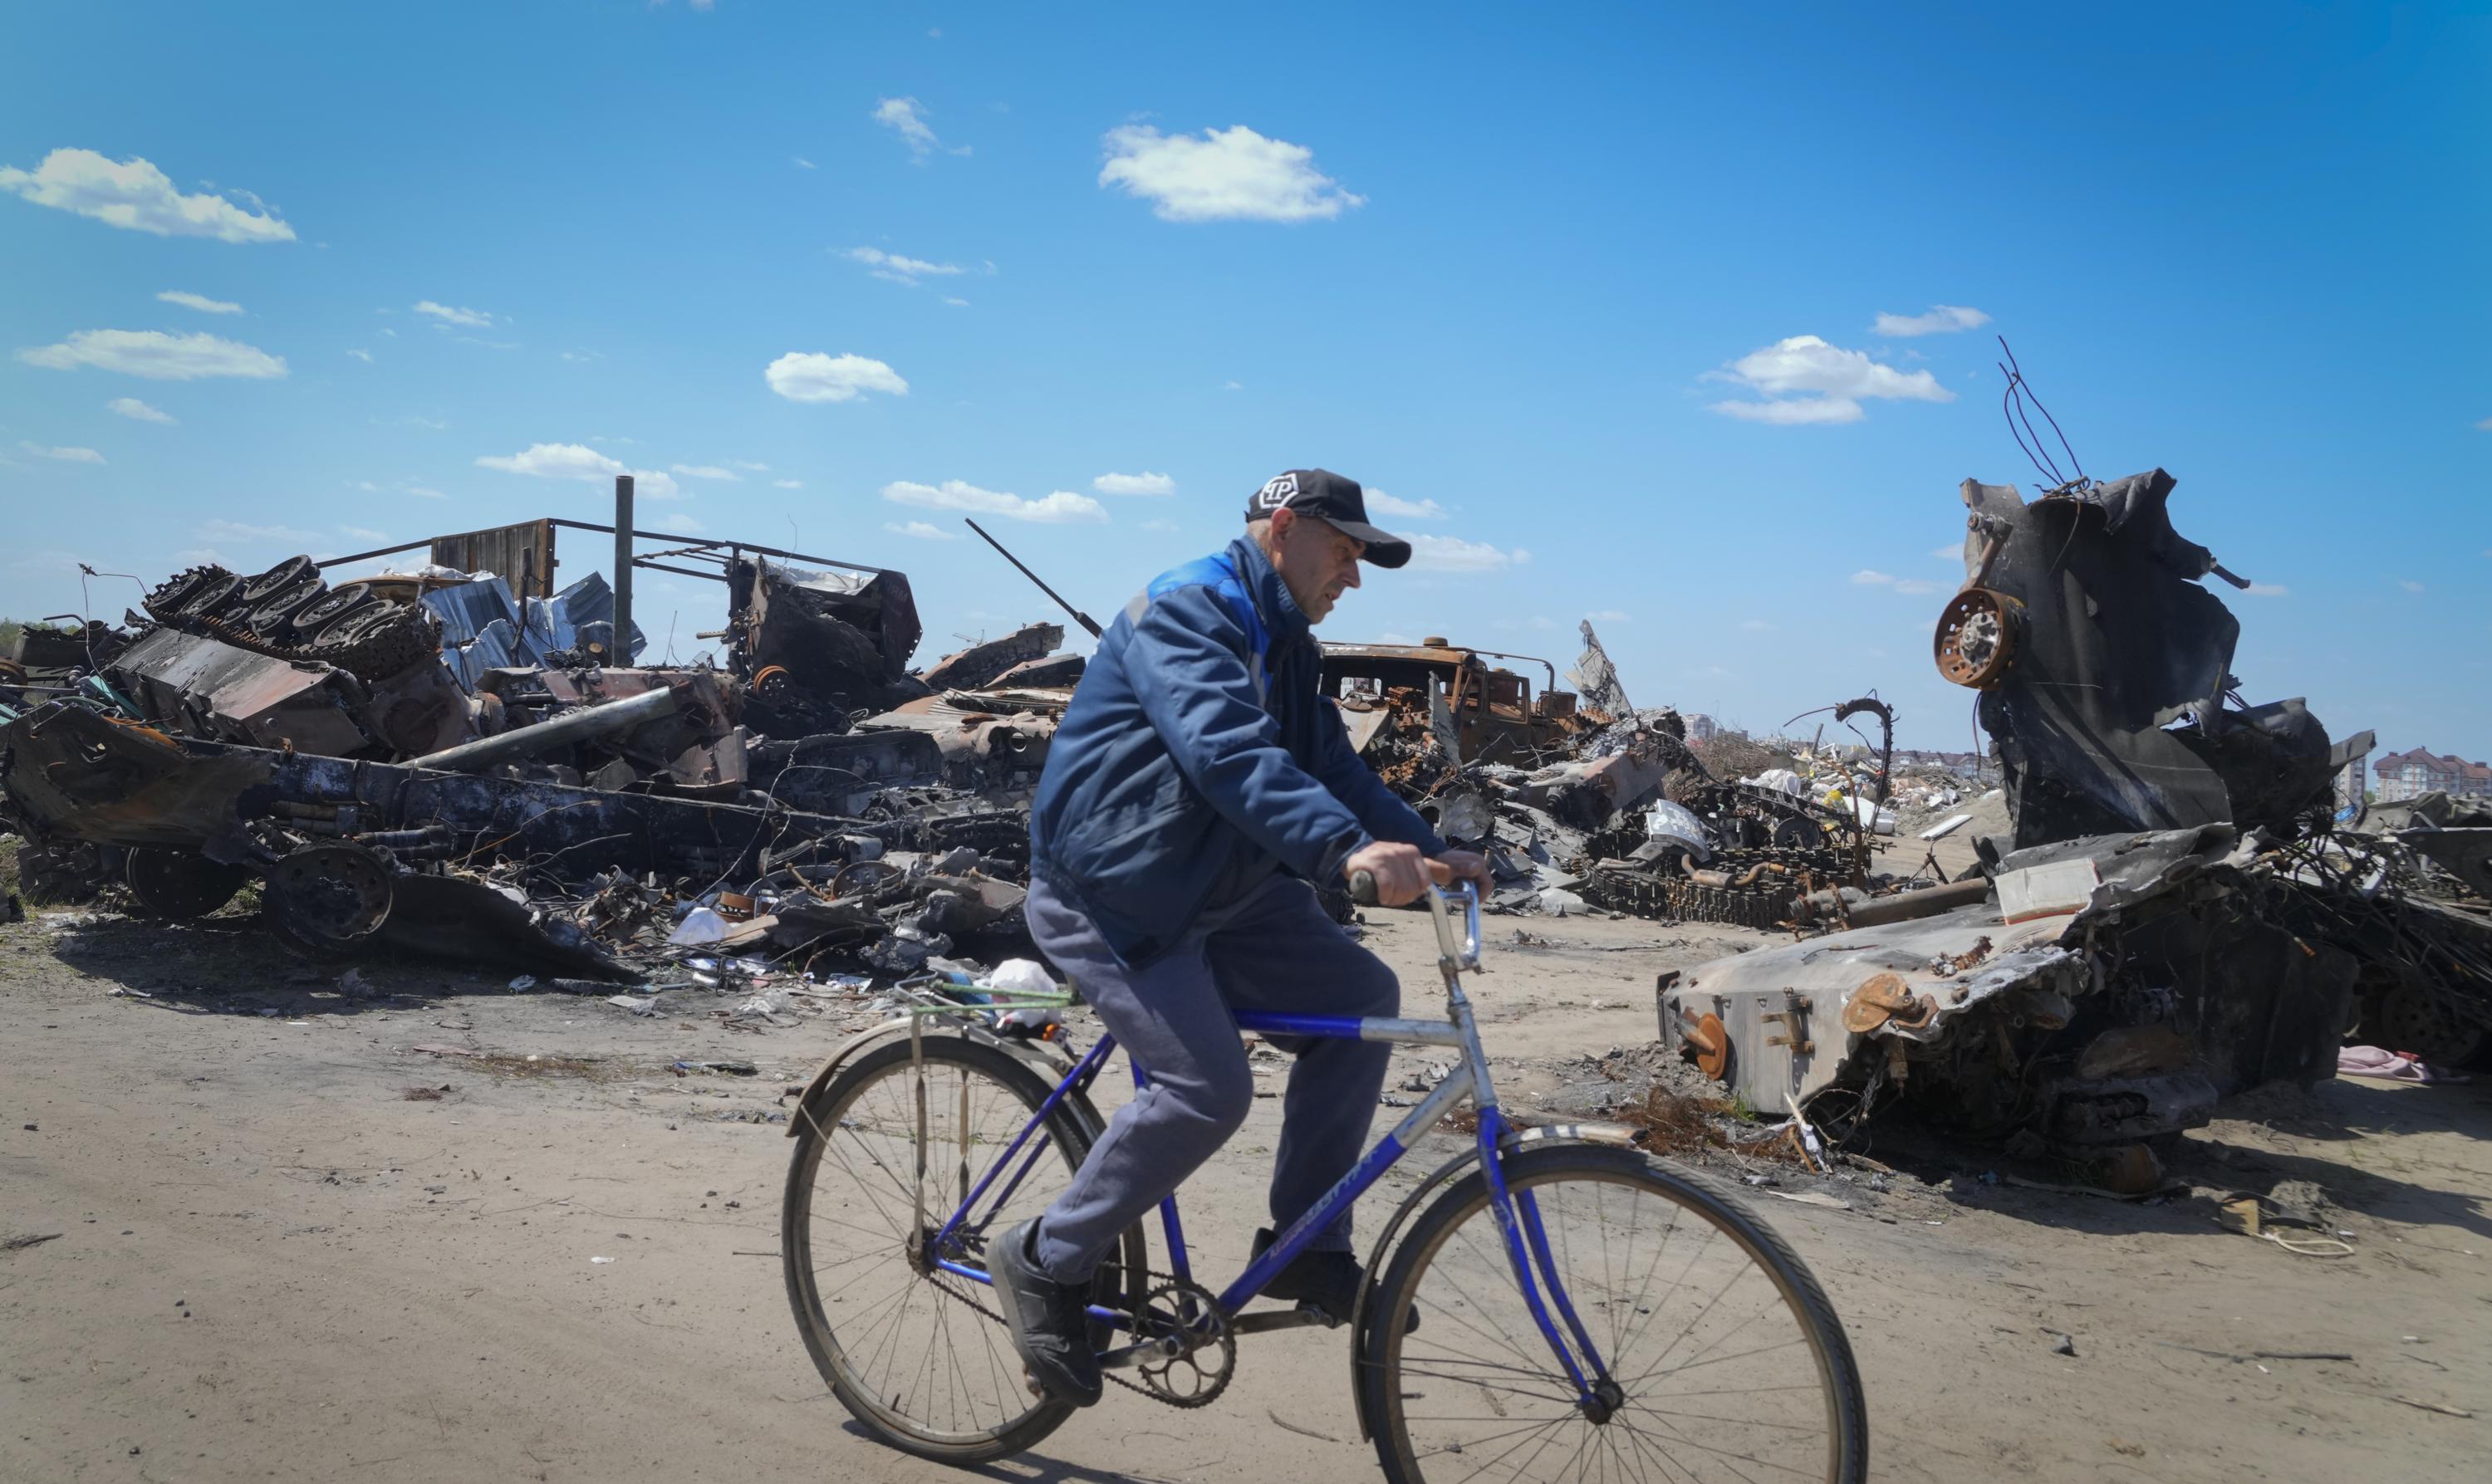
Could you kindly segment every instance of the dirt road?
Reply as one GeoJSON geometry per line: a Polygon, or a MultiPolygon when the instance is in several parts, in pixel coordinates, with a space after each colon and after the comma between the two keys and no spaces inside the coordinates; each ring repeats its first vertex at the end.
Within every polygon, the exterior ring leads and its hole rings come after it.
{"type": "MultiPolygon", "coordinates": [[[[640,1018],[593,998],[522,992],[440,965],[366,965],[353,984],[282,956],[229,918],[181,930],[110,918],[64,933],[38,919],[0,931],[0,1238],[57,1237],[0,1253],[0,1477],[11,1480],[927,1479],[951,1476],[862,1439],[814,1372],[791,1327],[775,1255],[786,1083],[800,1082],[837,1035],[837,1015],[757,1034],[728,1030],[705,1001],[640,1018]],[[755,1076],[675,1068],[677,1062],[751,1062],[755,1076]]],[[[2339,1083],[2260,1094],[2192,1138],[2178,1172],[2201,1189],[2270,1190],[2312,1206],[2355,1255],[2321,1260],[2218,1230],[2204,1193],[2143,1206],[1985,1182],[1981,1153],[1881,1143],[1907,1175],[1777,1187],[1834,1195],[1845,1210],[1758,1197],[1824,1280],[1864,1361],[1881,1479],[2479,1479],[2492,1439],[2492,1090],[2339,1083]]],[[[1119,1392],[997,1478],[1351,1481],[1376,1475],[1350,1411],[1341,1337],[1312,1330],[1250,1339],[1237,1382],[1213,1410],[1182,1414],[1119,1392]]],[[[1603,1073],[1578,1057],[1650,1041],[1652,974],[1756,936],[1609,920],[1507,919],[1549,942],[1497,945],[1475,988],[1507,1094],[1582,1099],[1603,1073]]],[[[1275,1099],[1187,1194],[1189,1230],[1215,1267],[1243,1260],[1276,1128],[1275,1099]]],[[[1424,1014],[1432,955],[1411,916],[1380,913],[1371,940],[1403,970],[1410,1009],[1424,1014]]]]}

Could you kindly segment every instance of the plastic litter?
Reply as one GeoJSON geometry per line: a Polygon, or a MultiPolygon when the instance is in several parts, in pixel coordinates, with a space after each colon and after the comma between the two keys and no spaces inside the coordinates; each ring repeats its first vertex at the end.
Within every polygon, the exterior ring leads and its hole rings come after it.
{"type": "Polygon", "coordinates": [[[714,911],[706,907],[697,907],[687,914],[668,939],[671,945],[688,945],[715,942],[725,937],[729,930],[727,922],[714,911]]]}
{"type": "Polygon", "coordinates": [[[1000,963],[985,979],[983,987],[998,993],[1020,995],[1052,995],[1061,993],[1061,989],[1042,965],[1028,959],[1015,958],[1000,963]]]}

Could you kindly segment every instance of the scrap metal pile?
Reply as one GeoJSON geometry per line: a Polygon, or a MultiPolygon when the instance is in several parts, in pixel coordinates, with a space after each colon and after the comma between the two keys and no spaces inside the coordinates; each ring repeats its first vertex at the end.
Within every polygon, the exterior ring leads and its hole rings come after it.
{"type": "Polygon", "coordinates": [[[704,550],[732,594],[723,666],[641,667],[642,637],[614,635],[614,594],[595,575],[565,588],[440,566],[330,588],[305,556],[252,576],[194,568],[151,590],[122,627],[25,631],[0,668],[0,830],[20,836],[19,872],[31,894],[71,901],[112,890],[164,919],[213,913],[256,879],[266,925],[298,949],[327,956],[386,947],[601,980],[638,980],[670,961],[766,958],[792,970],[913,972],[953,953],[1005,957],[1019,944],[1027,867],[1026,802],[1082,661],[1060,654],[1061,627],[1038,623],[909,671],[920,630],[905,576],[894,572],[811,568],[737,549],[704,550]]]}
{"type": "Polygon", "coordinates": [[[2346,1030],[2439,1060],[2477,1055],[2492,1040],[2492,817],[2436,801],[2339,817],[2334,778],[2372,745],[2370,733],[2334,743],[2299,698],[2246,705],[2230,669],[2239,624],[2199,579],[2232,575],[2173,530],[2166,509],[2173,477],[2160,470],[2109,483],[2068,481],[2028,504],[2013,488],[1966,482],[1968,580],[1943,612],[1933,644],[1941,673],[1974,690],[2004,778],[2010,828],[1976,842],[1982,868],[1965,880],[1848,907],[1846,930],[1664,975],[1658,996],[1663,1038],[1759,1109],[1797,1109],[1846,1134],[1882,1107],[1908,1103],[1956,1132],[2091,1166],[2096,1183],[2134,1192],[2158,1185],[2157,1143],[2208,1119],[2218,1097],[2269,1082],[2329,1077],[2346,1030]]]}
{"type": "MultiPolygon", "coordinates": [[[[1719,777],[1688,739],[1676,710],[1635,710],[1589,622],[1584,623],[1584,651],[1571,673],[1582,694],[1544,690],[1535,700],[1526,677],[1485,665],[1483,655],[1432,637],[1418,646],[1325,644],[1324,687],[1341,703],[1352,741],[1381,776],[1450,840],[1489,850],[1499,885],[1495,904],[1513,911],[1598,908],[1646,918],[1722,922],[1770,929],[1838,916],[1852,905],[1903,884],[1870,870],[1884,799],[1885,764],[1856,773],[1828,759],[1817,790],[1788,768],[1745,779],[1719,777]]],[[[1872,712],[1883,721],[1891,752],[1892,711],[1871,696],[1835,708],[1840,719],[1872,712]]]]}

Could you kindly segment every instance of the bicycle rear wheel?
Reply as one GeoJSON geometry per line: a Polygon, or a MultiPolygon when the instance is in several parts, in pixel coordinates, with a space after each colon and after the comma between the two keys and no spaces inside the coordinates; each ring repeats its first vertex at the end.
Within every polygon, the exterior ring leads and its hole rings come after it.
{"type": "MultiPolygon", "coordinates": [[[[926,1260],[932,1235],[998,1162],[1052,1091],[1051,1084],[1011,1054],[954,1035],[925,1035],[926,1225],[916,1212],[918,1071],[905,1039],[875,1048],[846,1068],[803,1106],[783,1205],[783,1267],[799,1332],[824,1379],[850,1412],[883,1440],[906,1451],[956,1465],[988,1462],[1031,1447],[1063,1422],[1075,1409],[1031,1394],[989,1287],[934,1267],[926,1260]]],[[[1101,1125],[1085,1099],[1068,1096],[1003,1170],[946,1257],[981,1267],[988,1238],[1046,1208],[1085,1156],[1101,1125]]],[[[1117,1306],[1147,1264],[1142,1232],[1135,1228],[1094,1281],[1092,1303],[1117,1306]]]]}
{"type": "MultiPolygon", "coordinates": [[[[1596,1421],[1523,1301],[1482,1171],[1473,1171],[1424,1211],[1393,1253],[1359,1335],[1358,1383],[1385,1475],[1396,1483],[1579,1478],[1688,1481],[1822,1480],[1854,1484],[1867,1476],[1866,1405],[1846,1337],[1818,1283],[1788,1246],[1716,1183],[1629,1149],[1563,1144],[1508,1156],[1501,1167],[1525,1224],[1536,1207],[1553,1269],[1618,1391],[1596,1421]],[[1414,1304],[1426,1306],[1426,1330],[1411,1335],[1404,1319],[1414,1304]]],[[[1534,1279],[1561,1334],[1569,1327],[1535,1264],[1534,1279]]]]}

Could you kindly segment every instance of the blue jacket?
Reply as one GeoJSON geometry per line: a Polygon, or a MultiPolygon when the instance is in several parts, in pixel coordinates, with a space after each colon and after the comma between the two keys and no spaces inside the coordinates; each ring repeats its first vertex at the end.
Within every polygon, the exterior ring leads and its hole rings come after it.
{"type": "Polygon", "coordinates": [[[1090,919],[1120,962],[1136,967],[1168,951],[1206,908],[1234,901],[1281,866],[1321,885],[1340,885],[1346,857],[1378,839],[1409,844],[1434,856],[1447,846],[1350,749],[1338,708],[1320,694],[1320,654],[1306,618],[1259,547],[1239,539],[1222,552],[1163,574],[1132,602],[1102,637],[1053,738],[1031,813],[1032,872],[1090,919]]]}

